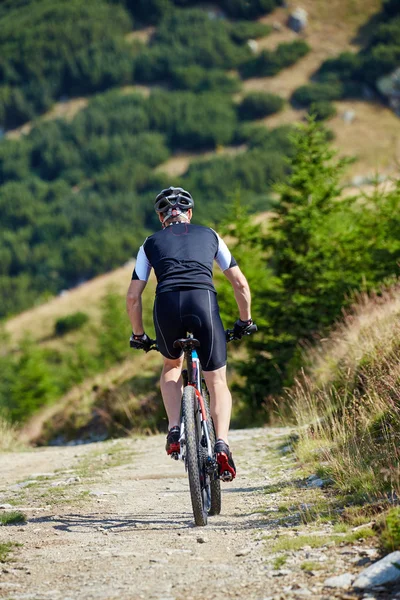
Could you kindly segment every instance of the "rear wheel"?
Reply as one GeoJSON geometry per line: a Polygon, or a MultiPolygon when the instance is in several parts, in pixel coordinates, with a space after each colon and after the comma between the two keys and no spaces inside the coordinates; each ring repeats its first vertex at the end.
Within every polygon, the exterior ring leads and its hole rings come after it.
{"type": "MultiPolygon", "coordinates": [[[[220,481],[216,473],[216,477],[211,479],[210,485],[211,491],[211,501],[210,508],[208,514],[211,516],[220,514],[221,510],[221,486],[220,481]]],[[[203,397],[206,411],[209,435],[212,449],[213,451],[215,445],[216,439],[215,430],[213,422],[210,411],[209,400],[207,389],[203,387],[203,397]]]]}
{"type": "Polygon", "coordinates": [[[183,393],[182,405],[185,433],[185,443],[186,447],[185,452],[185,459],[188,472],[190,490],[192,506],[196,526],[205,526],[207,523],[207,509],[205,503],[205,496],[201,481],[204,477],[200,442],[198,432],[197,424],[198,402],[196,396],[195,390],[193,386],[185,386],[183,393]]]}

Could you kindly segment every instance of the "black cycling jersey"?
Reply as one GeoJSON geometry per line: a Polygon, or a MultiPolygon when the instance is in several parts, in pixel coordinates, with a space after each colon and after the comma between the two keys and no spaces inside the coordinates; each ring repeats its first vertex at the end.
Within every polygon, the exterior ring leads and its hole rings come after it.
{"type": "Polygon", "coordinates": [[[147,281],[153,267],[158,282],[154,307],[154,319],[157,341],[160,351],[166,358],[177,359],[183,352],[172,347],[177,338],[186,336],[189,330],[200,342],[198,353],[202,367],[206,372],[218,369],[226,364],[226,342],[224,329],[219,313],[215,290],[212,279],[214,259],[223,271],[237,264],[226,245],[214,230],[201,226],[177,221],[147,238],[139,250],[132,279],[147,281]]]}
{"type": "Polygon", "coordinates": [[[148,237],[139,250],[135,268],[132,278],[147,281],[152,267],[154,269],[158,283],[156,293],[187,289],[204,289],[216,292],[212,281],[213,263],[214,259],[223,271],[237,264],[226,245],[214,230],[207,227],[181,222],[176,222],[148,237]]]}

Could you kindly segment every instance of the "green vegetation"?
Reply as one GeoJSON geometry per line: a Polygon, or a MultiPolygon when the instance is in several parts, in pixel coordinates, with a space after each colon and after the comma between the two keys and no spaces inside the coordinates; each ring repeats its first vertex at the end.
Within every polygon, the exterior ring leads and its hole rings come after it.
{"type": "Polygon", "coordinates": [[[362,540],[373,537],[377,534],[370,528],[363,528],[363,529],[345,534],[317,535],[319,534],[301,534],[295,537],[291,537],[282,535],[277,540],[272,546],[271,552],[293,551],[297,551],[307,546],[314,548],[319,548],[331,543],[337,544],[346,543],[350,544],[362,540]]]}
{"type": "MultiPolygon", "coordinates": [[[[151,202],[155,195],[165,184],[165,176],[155,174],[151,169],[167,159],[173,149],[206,149],[239,141],[236,111],[231,98],[210,93],[170,92],[157,91],[147,98],[139,94],[106,93],[94,98],[70,123],[61,120],[42,123],[32,129],[31,133],[17,141],[0,141],[1,222],[0,227],[0,280],[4,292],[0,301],[0,317],[22,310],[45,295],[68,288],[123,263],[136,252],[150,227],[157,224],[151,202]]],[[[269,184],[283,178],[287,171],[285,156],[291,149],[282,132],[270,132],[261,143],[251,142],[251,151],[243,156],[219,158],[193,165],[180,183],[190,188],[192,194],[204,198],[196,214],[200,222],[208,221],[212,204],[215,222],[225,213],[224,204],[238,185],[245,184],[250,194],[264,194],[266,208],[269,184]]]]}
{"type": "Polygon", "coordinates": [[[282,535],[272,544],[271,551],[276,552],[291,551],[291,552],[300,550],[306,546],[313,548],[319,548],[327,544],[332,541],[332,536],[313,535],[311,534],[304,534],[294,537],[282,535]]]}
{"type": "Polygon", "coordinates": [[[322,121],[327,120],[331,118],[336,115],[336,109],[335,105],[331,102],[327,101],[318,101],[311,104],[309,111],[310,115],[312,115],[316,121],[322,121]]]}
{"type": "Polygon", "coordinates": [[[333,100],[339,100],[343,95],[343,88],[340,82],[330,82],[328,83],[313,83],[302,86],[295,91],[292,96],[292,101],[301,106],[310,106],[316,103],[332,101],[333,100]]]}
{"type": "Polygon", "coordinates": [[[398,207],[400,190],[399,186],[386,193],[379,191],[363,201],[356,197],[341,200],[340,180],[346,161],[338,160],[326,139],[326,133],[322,126],[312,121],[307,126],[301,127],[294,138],[295,154],[291,162],[292,170],[287,183],[276,187],[281,195],[266,234],[247,236],[249,258],[255,263],[267,259],[258,274],[258,281],[269,281],[266,290],[258,289],[254,318],[262,324],[259,334],[248,339],[250,360],[239,369],[247,378],[244,394],[256,415],[262,405],[268,411],[274,399],[272,395],[291,383],[303,361],[299,345],[313,340],[318,333],[323,334],[340,314],[343,306],[351,304],[351,295],[355,290],[379,288],[385,278],[399,273],[398,260],[400,248],[397,232],[400,227],[398,207]]]}
{"type": "Polygon", "coordinates": [[[66,347],[61,350],[47,349],[26,338],[18,354],[7,346],[7,339],[3,340],[3,354],[1,358],[2,374],[0,385],[0,412],[13,422],[22,423],[40,408],[53,402],[74,385],[89,376],[101,371],[107,366],[123,360],[128,354],[129,325],[126,319],[122,298],[110,292],[103,301],[101,326],[86,340],[86,334],[82,331],[82,338],[71,348],[66,347]]]}
{"type": "Polygon", "coordinates": [[[11,542],[5,542],[7,543],[0,542],[0,563],[3,563],[7,561],[10,553],[15,545],[11,542]]]}
{"type": "Polygon", "coordinates": [[[56,335],[60,336],[64,335],[69,332],[74,330],[79,329],[88,322],[89,318],[87,314],[80,311],[60,318],[56,320],[54,330],[56,335]]]}
{"type": "Polygon", "coordinates": [[[276,557],[273,562],[273,568],[276,570],[280,569],[287,561],[287,555],[283,554],[276,557]]]}
{"type": "Polygon", "coordinates": [[[379,539],[381,547],[385,552],[389,553],[400,549],[400,508],[396,507],[388,511],[383,517],[378,524],[380,531],[379,539]]]}
{"type": "Polygon", "coordinates": [[[255,92],[244,97],[238,109],[239,118],[245,120],[257,119],[268,116],[281,110],[282,110],[284,103],[284,99],[277,95],[268,93],[255,92]]]}
{"type": "Polygon", "coordinates": [[[279,44],[277,48],[272,51],[268,50],[264,50],[255,56],[243,63],[240,70],[242,77],[246,78],[253,77],[271,77],[277,74],[281,70],[294,64],[303,57],[310,51],[309,45],[303,40],[296,40],[292,42],[286,42],[279,44]]]}
{"type": "Polygon", "coordinates": [[[304,561],[300,566],[301,569],[307,572],[311,572],[313,571],[320,570],[322,567],[321,563],[320,563],[313,561],[304,561]]]}
{"type": "Polygon", "coordinates": [[[22,512],[18,511],[8,511],[10,512],[5,512],[1,514],[0,515],[0,526],[19,524],[24,524],[27,520],[25,515],[22,512]]]}
{"type": "Polygon", "coordinates": [[[345,52],[334,58],[329,59],[324,62],[316,73],[317,82],[302,87],[294,93],[293,100],[298,104],[309,105],[309,95],[314,97],[312,101],[323,100],[331,100],[362,95],[365,84],[376,88],[377,81],[383,76],[390,74],[398,67],[400,58],[400,4],[395,0],[386,0],[383,4],[381,12],[373,17],[361,30],[360,36],[363,41],[363,46],[359,53],[345,52]]]}
{"type": "MultiPolygon", "coordinates": [[[[307,376],[299,377],[296,384],[290,391],[288,397],[299,425],[309,425],[302,429],[296,452],[302,462],[321,468],[333,481],[336,488],[346,493],[366,499],[380,499],[399,492],[398,450],[400,431],[399,397],[398,390],[398,351],[400,336],[398,321],[400,300],[398,284],[377,295],[363,295],[341,323],[334,330],[322,346],[309,351],[302,359],[309,365],[307,376]]],[[[374,512],[364,512],[357,517],[373,516],[374,512]]],[[[375,511],[383,510],[378,506],[375,511]]]]}
{"type": "MultiPolygon", "coordinates": [[[[178,7],[189,7],[197,4],[197,0],[125,0],[127,7],[135,13],[133,14],[144,22],[157,23],[164,16],[170,14],[173,10],[174,5],[178,7]]],[[[281,0],[218,0],[214,3],[223,10],[227,15],[236,19],[254,19],[264,14],[271,12],[278,6],[282,4],[281,0]]]]}
{"type": "Polygon", "coordinates": [[[124,36],[132,27],[131,18],[123,6],[116,6],[101,0],[61,0],[55,4],[50,0],[30,0],[16,3],[11,0],[5,0],[0,6],[0,19],[2,34],[0,45],[1,64],[0,69],[0,123],[3,128],[12,128],[30,119],[49,108],[53,102],[61,96],[91,93],[132,81],[134,50],[124,40],[124,36]]]}

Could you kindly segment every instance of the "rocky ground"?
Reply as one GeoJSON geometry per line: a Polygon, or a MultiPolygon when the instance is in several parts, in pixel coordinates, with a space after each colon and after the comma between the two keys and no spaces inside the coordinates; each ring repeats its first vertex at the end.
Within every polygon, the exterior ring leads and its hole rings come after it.
{"type": "Polygon", "coordinates": [[[400,598],[400,592],[382,587],[369,591],[356,591],[351,584],[359,573],[379,557],[368,522],[357,525],[337,521],[340,511],[319,482],[299,470],[287,448],[283,448],[288,431],[266,428],[232,432],[231,441],[238,467],[238,477],[232,484],[224,484],[222,515],[210,518],[207,528],[195,528],[193,524],[187,478],[182,464],[165,457],[163,436],[127,439],[77,446],[46,448],[26,452],[0,455],[0,515],[18,509],[27,516],[27,523],[0,527],[0,543],[12,542],[11,552],[0,566],[0,597],[12,600],[142,599],[173,600],[240,598],[252,600],[355,598],[400,598]]]}

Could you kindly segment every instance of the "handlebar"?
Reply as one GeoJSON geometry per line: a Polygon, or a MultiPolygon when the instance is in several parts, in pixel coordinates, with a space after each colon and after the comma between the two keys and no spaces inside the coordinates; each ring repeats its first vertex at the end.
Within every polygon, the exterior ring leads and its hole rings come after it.
{"type": "MultiPolygon", "coordinates": [[[[229,329],[225,330],[226,342],[228,343],[232,341],[239,340],[244,336],[250,335],[258,330],[257,325],[253,323],[246,328],[243,332],[242,336],[238,337],[234,335],[234,330],[229,329]]],[[[146,353],[150,351],[159,351],[157,341],[149,338],[150,345],[146,353]]]]}
{"type": "Polygon", "coordinates": [[[250,325],[243,331],[243,334],[239,337],[234,335],[234,330],[229,330],[229,329],[225,331],[227,344],[228,343],[235,340],[239,340],[244,336],[250,335],[258,330],[257,325],[254,323],[250,325]]]}

